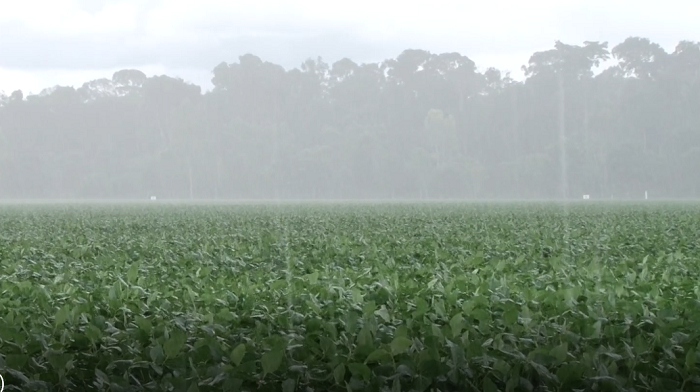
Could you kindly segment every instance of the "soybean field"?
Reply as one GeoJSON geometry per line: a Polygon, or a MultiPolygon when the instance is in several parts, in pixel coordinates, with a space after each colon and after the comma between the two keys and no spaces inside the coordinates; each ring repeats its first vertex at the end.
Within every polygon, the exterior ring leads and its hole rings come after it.
{"type": "Polygon", "coordinates": [[[287,204],[283,205],[10,205],[0,206],[0,371],[7,391],[270,391],[297,392],[328,391],[699,391],[700,383],[700,203],[585,203],[560,204],[530,203],[459,204],[455,203],[338,205],[287,204]]]}

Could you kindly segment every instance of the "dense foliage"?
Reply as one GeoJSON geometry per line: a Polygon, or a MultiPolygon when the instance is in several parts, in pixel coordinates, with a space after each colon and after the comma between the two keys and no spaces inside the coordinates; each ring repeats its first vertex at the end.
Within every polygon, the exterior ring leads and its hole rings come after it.
{"type": "Polygon", "coordinates": [[[700,326],[700,208],[696,205],[606,205],[589,203],[569,206],[428,204],[424,205],[266,206],[104,206],[1,207],[0,228],[0,369],[8,391],[149,390],[198,391],[593,391],[688,391],[700,389],[698,358],[700,326]]]}
{"type": "Polygon", "coordinates": [[[110,79],[91,80],[80,88],[58,87],[27,97],[20,90],[0,98],[0,198],[145,198],[154,194],[166,199],[349,198],[577,198],[588,193],[595,199],[642,198],[646,189],[654,198],[700,197],[700,50],[700,43],[682,41],[671,53],[647,39],[632,37],[608,49],[608,43],[588,42],[578,46],[557,42],[553,49],[534,53],[524,68],[527,79],[515,82],[507,75],[458,53],[435,54],[420,50],[406,50],[394,59],[370,64],[357,64],[347,58],[328,65],[320,59],[307,61],[298,69],[287,70],[252,55],[241,56],[238,62],[222,63],[212,69],[213,90],[202,94],[201,88],[169,76],[148,77],[138,70],[120,70],[110,79]],[[611,66],[599,73],[598,65],[611,66]]]}

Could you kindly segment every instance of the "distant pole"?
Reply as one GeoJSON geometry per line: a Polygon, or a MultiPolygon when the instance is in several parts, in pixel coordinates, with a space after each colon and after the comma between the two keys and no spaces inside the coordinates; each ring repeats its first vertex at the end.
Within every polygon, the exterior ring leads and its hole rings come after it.
{"type": "Polygon", "coordinates": [[[645,200],[648,200],[648,193],[645,189],[645,200]]]}

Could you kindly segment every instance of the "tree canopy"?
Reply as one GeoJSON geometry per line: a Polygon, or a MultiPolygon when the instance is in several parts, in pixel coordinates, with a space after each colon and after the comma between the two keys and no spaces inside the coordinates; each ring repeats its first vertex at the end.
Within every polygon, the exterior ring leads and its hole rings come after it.
{"type": "Polygon", "coordinates": [[[596,199],[643,197],[645,191],[658,198],[700,198],[700,43],[683,41],[670,54],[647,38],[631,37],[610,49],[605,41],[571,45],[557,41],[552,49],[533,54],[523,69],[527,78],[519,82],[493,67],[480,72],[474,62],[460,53],[437,54],[411,49],[380,63],[358,64],[346,58],[329,65],[320,58],[306,60],[299,68],[288,70],[247,53],[231,63],[223,62],[212,69],[212,91],[169,76],[147,77],[142,71],[127,69],[116,72],[112,78],[89,81],[79,88],[57,86],[26,97],[20,90],[0,97],[0,198],[140,198],[215,199],[330,198],[334,199],[405,198],[579,198],[585,193],[596,199]]]}

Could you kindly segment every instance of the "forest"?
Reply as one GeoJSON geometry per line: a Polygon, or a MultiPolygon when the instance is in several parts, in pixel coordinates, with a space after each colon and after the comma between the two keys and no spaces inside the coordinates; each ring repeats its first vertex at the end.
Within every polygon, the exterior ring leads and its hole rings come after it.
{"type": "Polygon", "coordinates": [[[586,193],[593,199],[641,199],[646,191],[654,199],[699,198],[700,190],[700,42],[681,41],[671,53],[647,38],[631,37],[610,48],[607,42],[585,42],[577,46],[556,41],[552,49],[534,53],[523,68],[525,78],[520,82],[496,68],[480,68],[465,55],[410,49],[382,62],[358,64],[347,58],[328,64],[320,58],[307,60],[298,68],[288,70],[249,53],[239,57],[237,62],[223,62],[213,68],[211,91],[167,75],[148,77],[137,69],[124,69],[107,78],[89,81],[80,87],[54,86],[32,96],[16,91],[0,95],[0,199],[145,199],[154,194],[160,199],[224,200],[249,199],[579,199],[586,193]]]}

